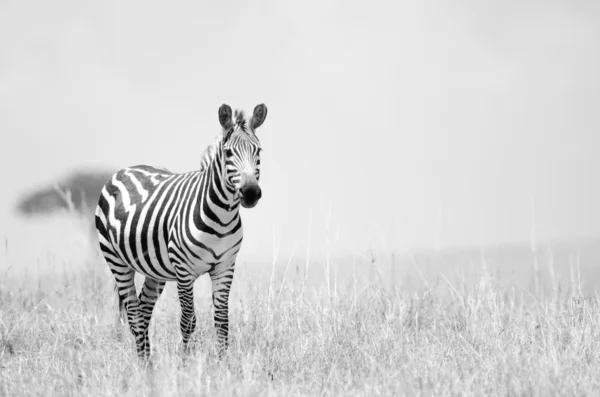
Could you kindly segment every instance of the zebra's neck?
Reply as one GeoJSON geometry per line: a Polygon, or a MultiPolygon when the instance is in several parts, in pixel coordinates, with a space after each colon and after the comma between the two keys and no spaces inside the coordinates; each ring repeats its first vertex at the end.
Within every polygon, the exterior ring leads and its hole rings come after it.
{"type": "Polygon", "coordinates": [[[240,201],[236,196],[236,192],[231,190],[227,185],[225,158],[223,152],[222,143],[220,140],[215,148],[215,155],[211,162],[211,166],[209,168],[212,173],[211,177],[211,182],[208,187],[210,197],[216,197],[224,199],[222,203],[228,206],[227,211],[235,214],[239,211],[240,201]]]}
{"type": "Polygon", "coordinates": [[[207,159],[206,165],[200,174],[196,194],[195,206],[192,212],[193,222],[195,229],[202,233],[208,233],[217,236],[224,236],[229,234],[233,229],[237,229],[239,221],[239,213],[240,199],[236,198],[236,194],[228,189],[226,181],[226,168],[221,143],[217,142],[210,159],[207,159]]]}

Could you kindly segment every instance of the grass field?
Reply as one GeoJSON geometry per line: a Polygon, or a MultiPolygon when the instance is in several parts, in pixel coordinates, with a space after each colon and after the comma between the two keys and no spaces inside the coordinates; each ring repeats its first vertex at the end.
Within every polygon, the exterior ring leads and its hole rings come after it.
{"type": "Polygon", "coordinates": [[[516,278],[502,272],[503,263],[490,268],[484,259],[464,271],[420,269],[417,260],[410,271],[394,270],[395,262],[362,258],[352,263],[332,260],[325,266],[322,258],[284,260],[265,264],[263,268],[238,266],[230,304],[230,350],[223,362],[216,358],[209,284],[205,278],[196,283],[196,308],[198,315],[195,352],[184,362],[180,353],[179,306],[173,285],[169,285],[158,303],[150,330],[154,356],[150,366],[139,365],[130,333],[118,322],[112,280],[85,233],[76,233],[73,239],[64,239],[75,223],[65,223],[64,232],[36,244],[37,253],[16,260],[8,240],[0,277],[0,395],[5,396],[209,396],[296,396],[394,395],[487,396],[591,396],[600,394],[600,302],[593,290],[583,292],[581,276],[572,263],[553,263],[552,277],[523,275],[516,278]]]}

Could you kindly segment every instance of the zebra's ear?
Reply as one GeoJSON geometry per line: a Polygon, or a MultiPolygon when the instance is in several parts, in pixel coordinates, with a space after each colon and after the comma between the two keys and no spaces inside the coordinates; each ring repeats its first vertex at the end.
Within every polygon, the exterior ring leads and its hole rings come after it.
{"type": "Polygon", "coordinates": [[[258,104],[254,109],[253,115],[250,122],[250,125],[253,130],[261,126],[266,118],[267,112],[267,107],[263,104],[258,104]]]}
{"type": "Polygon", "coordinates": [[[219,115],[219,119],[220,123],[224,130],[229,130],[232,126],[233,125],[232,118],[232,110],[230,106],[226,104],[222,104],[220,108],[218,113],[219,115]]]}

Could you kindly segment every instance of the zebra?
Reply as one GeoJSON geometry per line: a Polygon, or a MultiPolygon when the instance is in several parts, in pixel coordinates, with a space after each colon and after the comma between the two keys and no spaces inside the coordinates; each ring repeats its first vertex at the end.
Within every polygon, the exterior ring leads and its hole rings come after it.
{"type": "Polygon", "coordinates": [[[183,173],[174,173],[162,168],[145,165],[132,166],[116,172],[103,187],[95,212],[95,224],[101,253],[115,278],[121,316],[126,318],[135,340],[138,357],[145,359],[150,356],[149,325],[154,307],[168,281],[176,281],[181,310],[180,327],[184,352],[189,352],[190,338],[197,325],[193,299],[193,284],[199,276],[208,273],[211,278],[215,325],[220,358],[226,352],[228,345],[228,299],[233,279],[236,257],[241,247],[243,232],[239,208],[254,208],[262,195],[259,185],[261,145],[255,131],[264,123],[268,108],[263,104],[257,105],[248,120],[241,110],[232,115],[231,106],[224,104],[217,110],[222,131],[203,153],[199,170],[183,173]],[[143,286],[138,296],[134,282],[135,272],[145,275],[143,286]]]}

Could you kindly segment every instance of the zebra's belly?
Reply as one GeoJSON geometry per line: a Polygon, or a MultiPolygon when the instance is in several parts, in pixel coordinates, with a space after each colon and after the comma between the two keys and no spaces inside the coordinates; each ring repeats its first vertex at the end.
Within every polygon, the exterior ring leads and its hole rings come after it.
{"type": "Polygon", "coordinates": [[[158,280],[167,281],[172,281],[176,280],[176,272],[174,267],[167,255],[161,255],[160,253],[146,247],[146,250],[133,261],[132,257],[124,258],[124,262],[135,271],[141,274],[158,280]]]}

